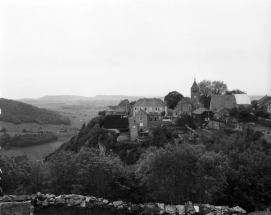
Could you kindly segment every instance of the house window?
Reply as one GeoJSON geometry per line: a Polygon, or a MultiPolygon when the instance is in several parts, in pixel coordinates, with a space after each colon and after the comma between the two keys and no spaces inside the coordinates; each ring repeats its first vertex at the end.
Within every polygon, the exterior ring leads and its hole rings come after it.
{"type": "Polygon", "coordinates": [[[142,121],[144,119],[141,117],[139,117],[139,120],[142,121]]]}
{"type": "Polygon", "coordinates": [[[143,127],[143,123],[140,123],[140,126],[143,127]]]}
{"type": "Polygon", "coordinates": [[[154,117],[154,121],[157,121],[156,117],[154,117]]]}
{"type": "Polygon", "coordinates": [[[136,110],[136,107],[133,109],[136,110]]]}

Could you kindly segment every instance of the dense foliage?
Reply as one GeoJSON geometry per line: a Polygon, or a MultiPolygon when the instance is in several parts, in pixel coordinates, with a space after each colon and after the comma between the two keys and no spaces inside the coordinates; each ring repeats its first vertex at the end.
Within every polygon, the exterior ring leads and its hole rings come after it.
{"type": "Polygon", "coordinates": [[[266,142],[260,135],[247,132],[232,133],[223,137],[208,137],[199,139],[194,143],[184,141],[180,144],[175,144],[173,140],[175,128],[161,126],[152,130],[154,138],[149,144],[144,144],[116,142],[116,137],[113,133],[102,130],[100,126],[103,122],[103,117],[97,117],[81,128],[80,132],[58,150],[49,156],[44,163],[37,163],[25,157],[11,158],[0,156],[0,165],[3,171],[2,186],[4,193],[16,194],[23,193],[31,193],[39,191],[46,193],[62,194],[74,193],[135,202],[163,202],[169,204],[182,204],[189,200],[198,203],[208,203],[212,204],[234,206],[238,205],[248,211],[261,210],[270,205],[271,193],[271,143],[266,142]],[[98,142],[102,143],[110,151],[105,155],[98,150],[98,142]]]}
{"type": "Polygon", "coordinates": [[[14,137],[10,137],[10,135],[6,133],[0,137],[0,145],[2,146],[6,146],[7,148],[12,147],[25,147],[29,146],[42,144],[52,142],[58,140],[58,138],[56,134],[52,133],[45,133],[33,134],[17,135],[17,133],[14,137]]]}
{"type": "Polygon", "coordinates": [[[164,101],[165,101],[167,106],[169,109],[173,109],[177,106],[178,102],[182,100],[183,96],[183,95],[176,91],[173,91],[169,93],[165,96],[164,101]]]}
{"type": "Polygon", "coordinates": [[[35,107],[31,105],[22,102],[11,100],[1,98],[0,101],[0,106],[2,110],[2,114],[0,116],[0,121],[4,121],[9,122],[16,124],[25,123],[49,124],[63,124],[67,125],[71,124],[69,118],[61,116],[59,113],[54,111],[42,108],[35,107]]]}
{"type": "Polygon", "coordinates": [[[254,110],[251,105],[246,107],[244,106],[240,106],[239,108],[233,107],[229,112],[230,116],[235,117],[239,120],[241,121],[248,122],[253,122],[258,121],[258,117],[267,118],[268,118],[270,114],[265,110],[263,109],[258,109],[254,110]]]}

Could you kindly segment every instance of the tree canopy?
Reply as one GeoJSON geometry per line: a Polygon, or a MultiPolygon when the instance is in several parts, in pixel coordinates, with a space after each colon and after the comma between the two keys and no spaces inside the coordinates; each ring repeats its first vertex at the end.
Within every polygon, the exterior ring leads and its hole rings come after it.
{"type": "Polygon", "coordinates": [[[245,94],[247,93],[238,89],[233,89],[235,90],[227,91],[226,90],[226,95],[240,94],[245,94]]]}
{"type": "Polygon", "coordinates": [[[168,108],[173,109],[177,106],[178,102],[182,100],[183,96],[183,95],[176,91],[173,91],[169,93],[165,96],[164,101],[165,101],[168,108]]]}

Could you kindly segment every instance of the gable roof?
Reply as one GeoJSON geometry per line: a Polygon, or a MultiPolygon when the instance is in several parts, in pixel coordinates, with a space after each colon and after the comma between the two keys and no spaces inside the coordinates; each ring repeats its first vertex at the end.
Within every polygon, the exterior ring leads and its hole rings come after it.
{"type": "Polygon", "coordinates": [[[204,108],[199,108],[197,109],[192,113],[195,114],[201,114],[205,112],[213,112],[208,109],[204,108]]]}
{"type": "Polygon", "coordinates": [[[265,105],[265,103],[269,103],[270,100],[271,102],[271,97],[266,95],[266,96],[263,97],[257,101],[257,104],[259,104],[259,106],[265,105]]]}
{"type": "Polygon", "coordinates": [[[251,101],[248,95],[249,94],[234,94],[236,100],[236,104],[241,105],[251,105],[251,101]]]}
{"type": "Polygon", "coordinates": [[[219,109],[220,108],[232,109],[236,104],[239,105],[250,105],[251,103],[249,96],[246,94],[235,94],[233,95],[211,95],[210,109],[215,110],[219,109]]]}
{"type": "Polygon", "coordinates": [[[236,103],[235,96],[233,95],[211,95],[210,109],[214,110],[218,110],[217,109],[222,107],[228,109],[232,109],[236,103]]]}
{"type": "Polygon", "coordinates": [[[156,98],[150,98],[152,99],[146,98],[141,98],[143,99],[139,99],[134,105],[134,107],[155,107],[159,106],[162,107],[166,106],[164,102],[159,98],[158,99],[156,98]]]}

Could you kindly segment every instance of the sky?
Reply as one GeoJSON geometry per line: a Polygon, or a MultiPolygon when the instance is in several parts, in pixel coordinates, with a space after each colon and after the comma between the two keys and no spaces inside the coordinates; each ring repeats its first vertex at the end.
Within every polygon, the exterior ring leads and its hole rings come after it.
{"type": "Polygon", "coordinates": [[[236,88],[246,92],[250,95],[271,95],[271,0],[192,0],[78,0],[0,0],[0,92],[2,97],[10,99],[31,98],[37,98],[47,95],[79,95],[84,96],[107,95],[123,95],[153,97],[158,96],[164,96],[172,91],[177,91],[188,97],[195,77],[198,82],[205,80],[220,80],[225,82],[230,90],[236,88]]]}

